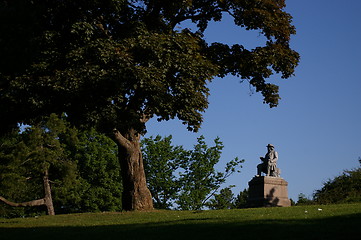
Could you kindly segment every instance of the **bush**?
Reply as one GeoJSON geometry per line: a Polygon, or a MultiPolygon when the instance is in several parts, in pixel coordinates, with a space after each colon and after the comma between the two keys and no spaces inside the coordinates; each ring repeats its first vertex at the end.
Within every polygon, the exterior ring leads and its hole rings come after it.
{"type": "Polygon", "coordinates": [[[327,181],[321,189],[316,191],[314,195],[314,201],[320,204],[348,203],[361,202],[361,167],[350,171],[344,171],[341,175],[327,181]]]}

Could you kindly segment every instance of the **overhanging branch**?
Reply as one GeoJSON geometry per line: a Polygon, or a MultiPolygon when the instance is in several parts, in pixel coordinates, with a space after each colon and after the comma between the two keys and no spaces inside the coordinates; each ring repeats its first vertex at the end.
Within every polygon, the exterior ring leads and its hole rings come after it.
{"type": "Polygon", "coordinates": [[[0,200],[6,204],[14,207],[18,207],[35,206],[40,206],[45,205],[45,200],[44,198],[30,201],[26,202],[18,203],[12,202],[8,200],[1,196],[0,195],[0,200]]]}

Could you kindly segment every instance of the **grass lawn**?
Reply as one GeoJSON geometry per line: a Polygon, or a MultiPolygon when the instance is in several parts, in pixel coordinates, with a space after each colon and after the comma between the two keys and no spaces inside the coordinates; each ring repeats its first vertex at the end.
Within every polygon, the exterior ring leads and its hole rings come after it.
{"type": "Polygon", "coordinates": [[[361,204],[344,204],[340,205],[310,206],[302,206],[283,208],[269,208],[202,211],[162,211],[140,212],[106,213],[92,213],[49,216],[44,216],[33,218],[0,219],[0,240],[23,239],[39,239],[49,238],[53,240],[60,239],[64,240],[73,239],[81,240],[98,239],[158,239],[182,239],[186,240],[195,239],[217,239],[222,240],[233,239],[318,239],[361,239],[361,204]]]}

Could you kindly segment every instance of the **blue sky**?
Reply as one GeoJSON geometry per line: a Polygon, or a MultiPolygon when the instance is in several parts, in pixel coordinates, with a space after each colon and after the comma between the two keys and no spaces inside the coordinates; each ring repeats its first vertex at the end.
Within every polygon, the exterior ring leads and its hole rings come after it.
{"type": "MultiPolygon", "coordinates": [[[[237,156],[245,161],[240,173],[228,178],[227,185],[237,185],[232,191],[236,194],[248,187],[248,183],[256,173],[256,166],[260,162],[259,157],[267,153],[266,144],[272,143],[279,154],[278,165],[282,172],[281,176],[289,183],[288,189],[290,198],[297,200],[299,192],[311,197],[314,190],[320,189],[325,181],[338,175],[344,170],[359,167],[358,159],[361,155],[361,13],[361,0],[288,0],[286,9],[293,17],[293,23],[298,31],[291,41],[291,47],[300,53],[301,60],[294,77],[285,80],[276,75],[270,81],[280,86],[281,101],[278,107],[271,109],[262,102],[262,96],[257,93],[252,94],[247,82],[242,83],[234,77],[213,80],[209,86],[211,93],[209,99],[210,105],[204,115],[204,120],[201,130],[197,133],[188,132],[178,119],[159,123],[153,119],[147,123],[147,137],[158,134],[162,136],[173,135],[173,143],[191,149],[199,135],[204,135],[210,146],[218,135],[225,146],[218,168],[222,169],[226,162],[237,156]]],[[[212,23],[206,33],[206,38],[208,42],[239,43],[250,49],[265,42],[264,38],[257,31],[247,32],[233,26],[231,19],[227,17],[220,23],[212,23]]]]}

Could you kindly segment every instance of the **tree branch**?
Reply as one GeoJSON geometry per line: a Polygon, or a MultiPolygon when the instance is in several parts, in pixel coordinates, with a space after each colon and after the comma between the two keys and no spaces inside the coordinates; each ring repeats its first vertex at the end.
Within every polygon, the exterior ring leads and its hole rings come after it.
{"type": "Polygon", "coordinates": [[[152,117],[152,114],[146,114],[144,113],[141,119],[140,118],[141,123],[145,123],[149,121],[152,117]]]}
{"type": "Polygon", "coordinates": [[[210,194],[202,201],[202,206],[204,206],[207,201],[218,191],[219,187],[216,189],[210,194]]]}
{"type": "Polygon", "coordinates": [[[207,14],[199,14],[197,15],[192,15],[176,16],[173,20],[173,22],[172,20],[170,24],[172,28],[173,30],[175,26],[180,23],[186,20],[192,20],[192,22],[195,21],[199,20],[207,16],[207,14]]]}
{"type": "Polygon", "coordinates": [[[131,146],[131,142],[127,139],[120,133],[118,129],[114,128],[113,131],[114,137],[118,144],[125,148],[130,148],[131,146]]]}
{"type": "Polygon", "coordinates": [[[18,203],[12,202],[8,200],[1,196],[0,195],[0,200],[4,202],[6,204],[15,207],[19,207],[34,206],[38,206],[45,205],[45,200],[44,198],[30,201],[26,202],[18,203]]]}

